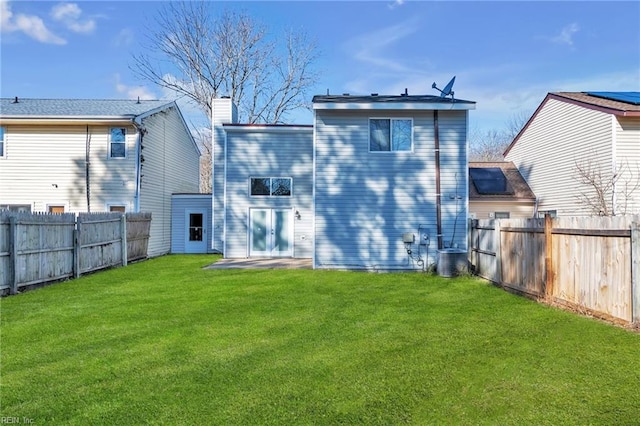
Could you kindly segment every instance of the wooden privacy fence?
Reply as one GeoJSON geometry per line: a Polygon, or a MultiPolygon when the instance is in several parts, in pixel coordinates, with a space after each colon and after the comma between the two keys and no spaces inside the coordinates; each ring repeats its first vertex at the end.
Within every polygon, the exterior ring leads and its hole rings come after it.
{"type": "Polygon", "coordinates": [[[37,284],[80,276],[81,274],[118,265],[126,266],[127,262],[147,257],[151,213],[81,213],[77,215],[71,213],[57,214],[0,212],[0,293],[16,294],[19,289],[37,284]]]}
{"type": "Polygon", "coordinates": [[[469,262],[473,272],[510,290],[616,322],[640,324],[640,215],[617,217],[573,217],[528,219],[471,220],[469,228],[469,262]]]}

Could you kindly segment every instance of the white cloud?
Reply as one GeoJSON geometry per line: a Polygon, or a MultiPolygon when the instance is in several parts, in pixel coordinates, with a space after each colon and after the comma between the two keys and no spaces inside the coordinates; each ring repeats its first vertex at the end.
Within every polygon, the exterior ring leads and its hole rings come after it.
{"type": "Polygon", "coordinates": [[[391,10],[395,9],[397,7],[404,5],[405,1],[403,0],[394,0],[392,3],[388,4],[388,8],[391,10]]]}
{"type": "Polygon", "coordinates": [[[571,23],[563,28],[559,34],[549,39],[554,43],[559,44],[565,44],[571,46],[573,45],[573,36],[581,29],[577,23],[571,23]]]}
{"type": "Polygon", "coordinates": [[[118,94],[124,95],[128,99],[136,99],[147,100],[158,99],[154,93],[144,86],[130,86],[125,84],[121,82],[121,78],[119,74],[115,74],[115,87],[118,94]]]}
{"type": "Polygon", "coordinates": [[[393,46],[403,39],[412,35],[419,29],[418,20],[414,19],[380,29],[360,36],[347,41],[344,46],[347,50],[351,51],[349,55],[360,61],[389,71],[404,72],[410,70],[397,59],[393,59],[385,50],[393,46]]]}
{"type": "Polygon", "coordinates": [[[78,5],[74,3],[61,3],[51,8],[51,17],[55,20],[63,23],[69,30],[79,33],[89,33],[95,30],[96,26],[96,22],[91,19],[80,21],[82,11],[78,5]]]}
{"type": "Polygon", "coordinates": [[[133,44],[135,39],[134,34],[132,30],[128,28],[123,28],[125,29],[120,30],[118,34],[114,37],[114,44],[119,47],[124,46],[129,46],[133,44]]]}
{"type": "Polygon", "coordinates": [[[33,15],[28,15],[20,13],[14,16],[8,1],[4,0],[0,0],[0,28],[1,32],[21,32],[34,39],[42,43],[63,45],[67,43],[65,39],[56,35],[47,28],[44,22],[40,17],[33,15]]]}

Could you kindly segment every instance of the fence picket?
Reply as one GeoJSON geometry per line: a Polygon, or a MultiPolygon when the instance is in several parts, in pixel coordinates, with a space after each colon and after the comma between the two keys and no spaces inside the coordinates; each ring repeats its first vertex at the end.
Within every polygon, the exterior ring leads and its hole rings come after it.
{"type": "Polygon", "coordinates": [[[83,273],[119,265],[127,266],[129,221],[135,222],[138,229],[136,259],[146,258],[147,252],[151,215],[147,213],[129,213],[125,215],[114,213],[73,214],[19,213],[0,211],[0,294],[16,294],[21,289],[28,286],[80,276],[83,273]]]}
{"type": "Polygon", "coordinates": [[[469,259],[476,274],[487,278],[508,289],[553,303],[557,303],[614,321],[640,324],[640,291],[639,287],[640,261],[640,215],[626,217],[574,218],[517,219],[497,220],[493,221],[475,220],[470,222],[471,243],[469,259]],[[493,252],[482,247],[481,241],[500,241],[500,246],[495,246],[493,252]],[[502,278],[492,272],[501,264],[502,278]]]}

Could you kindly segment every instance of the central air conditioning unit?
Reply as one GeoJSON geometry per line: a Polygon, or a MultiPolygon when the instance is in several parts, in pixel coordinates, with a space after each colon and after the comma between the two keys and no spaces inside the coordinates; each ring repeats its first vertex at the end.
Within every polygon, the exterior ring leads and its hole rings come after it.
{"type": "Polygon", "coordinates": [[[466,274],[468,270],[467,252],[464,250],[453,248],[449,248],[447,249],[442,249],[437,251],[437,272],[439,276],[446,277],[454,277],[460,275],[466,274]]]}

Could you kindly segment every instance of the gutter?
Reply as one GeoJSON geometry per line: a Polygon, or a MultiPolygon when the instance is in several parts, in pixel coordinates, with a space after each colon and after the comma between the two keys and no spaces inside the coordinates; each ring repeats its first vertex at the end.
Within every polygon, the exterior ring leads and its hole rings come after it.
{"type": "Polygon", "coordinates": [[[90,142],[91,138],[89,130],[89,125],[87,125],[86,128],[85,165],[86,194],[87,212],[91,213],[90,200],[91,193],[90,180],[90,142]]]}
{"type": "Polygon", "coordinates": [[[136,142],[136,184],[134,198],[134,212],[138,213],[140,210],[140,203],[141,181],[142,176],[141,171],[142,164],[141,159],[143,136],[147,132],[145,128],[142,123],[143,116],[139,116],[132,119],[131,122],[138,132],[138,136],[136,142]]]}

